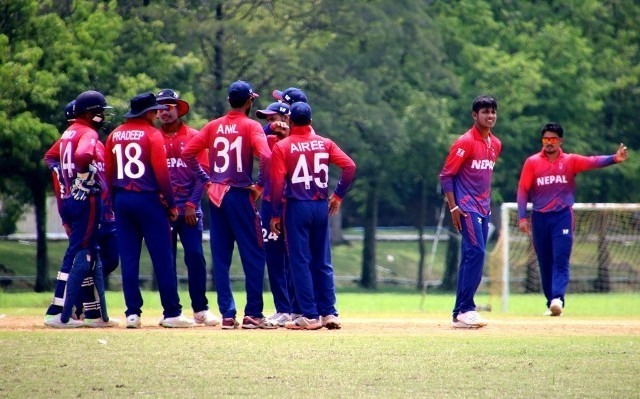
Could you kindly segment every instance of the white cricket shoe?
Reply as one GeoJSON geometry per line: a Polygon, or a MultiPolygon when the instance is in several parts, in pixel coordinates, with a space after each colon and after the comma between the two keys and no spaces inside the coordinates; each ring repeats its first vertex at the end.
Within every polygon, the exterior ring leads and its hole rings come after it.
{"type": "Polygon", "coordinates": [[[550,309],[547,309],[543,314],[543,316],[552,316],[552,313],[550,309]]]}
{"type": "Polygon", "coordinates": [[[323,327],[324,327],[331,330],[336,329],[341,329],[341,323],[337,315],[327,315],[327,316],[323,316],[322,315],[321,320],[323,327]]]}
{"type": "Polygon", "coordinates": [[[66,329],[82,327],[85,324],[81,321],[70,318],[68,322],[65,323],[61,321],[61,313],[56,315],[45,315],[44,321],[44,325],[50,327],[64,329],[66,329]]]}
{"type": "Polygon", "coordinates": [[[459,313],[456,318],[456,322],[451,325],[455,328],[480,328],[485,326],[489,323],[486,319],[482,318],[478,312],[474,311],[468,311],[463,313],[459,313]],[[461,323],[463,324],[458,324],[457,322],[461,323]]]}
{"type": "Polygon", "coordinates": [[[138,329],[142,327],[141,320],[140,316],[136,314],[133,314],[126,317],[126,328],[138,329]]]}
{"type": "Polygon", "coordinates": [[[85,327],[96,328],[104,328],[115,327],[119,326],[119,320],[114,318],[109,318],[109,320],[105,322],[102,318],[98,318],[96,319],[85,319],[83,320],[84,324],[85,327]]]}
{"type": "Polygon", "coordinates": [[[195,324],[193,319],[189,319],[181,314],[179,316],[167,318],[164,318],[160,323],[161,326],[167,328],[189,328],[194,326],[195,324]]]}
{"type": "Polygon", "coordinates": [[[279,326],[280,327],[284,327],[284,326],[287,321],[291,321],[293,320],[290,313],[276,313],[266,319],[267,322],[273,325],[279,326]]]}
{"type": "Polygon", "coordinates": [[[561,316],[563,311],[563,303],[561,299],[560,298],[556,298],[551,301],[549,308],[550,313],[551,311],[551,316],[561,316]]]}
{"type": "Polygon", "coordinates": [[[213,314],[208,310],[202,310],[204,311],[194,312],[194,320],[195,324],[203,324],[206,326],[215,326],[220,324],[220,320],[213,314]]]}

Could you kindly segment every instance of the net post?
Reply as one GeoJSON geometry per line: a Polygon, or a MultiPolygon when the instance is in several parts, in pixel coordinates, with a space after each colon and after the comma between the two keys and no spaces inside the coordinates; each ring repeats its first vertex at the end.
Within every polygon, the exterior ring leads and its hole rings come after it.
{"type": "Polygon", "coordinates": [[[508,311],[508,305],[510,292],[509,285],[509,228],[510,224],[509,217],[509,208],[514,206],[514,203],[503,203],[501,206],[501,233],[503,241],[502,250],[502,259],[503,263],[502,268],[502,312],[505,313],[508,311]]]}

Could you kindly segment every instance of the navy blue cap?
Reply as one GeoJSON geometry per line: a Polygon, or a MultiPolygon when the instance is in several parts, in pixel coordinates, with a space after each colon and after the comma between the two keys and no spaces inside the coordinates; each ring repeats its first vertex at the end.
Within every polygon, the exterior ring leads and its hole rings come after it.
{"type": "Polygon", "coordinates": [[[65,116],[68,121],[72,121],[75,120],[76,116],[74,108],[75,104],[75,100],[70,101],[65,107],[65,116]]]}
{"type": "Polygon", "coordinates": [[[236,81],[229,86],[228,91],[228,98],[230,102],[243,102],[251,98],[256,98],[260,96],[253,91],[252,86],[248,82],[242,81],[236,81]]]}
{"type": "Polygon", "coordinates": [[[154,110],[164,110],[168,108],[163,105],[158,104],[155,95],[150,92],[135,95],[130,101],[130,111],[123,115],[126,118],[135,118],[140,116],[149,111],[154,110]]]}
{"type": "Polygon", "coordinates": [[[275,99],[281,100],[291,105],[296,102],[303,102],[307,103],[308,101],[306,94],[301,90],[295,87],[290,87],[282,91],[278,90],[274,90],[272,94],[275,99]]]}
{"type": "Polygon", "coordinates": [[[312,119],[312,111],[310,105],[304,102],[295,102],[291,107],[290,120],[296,125],[300,126],[309,125],[312,119]]]}
{"type": "Polygon", "coordinates": [[[282,102],[274,102],[269,105],[266,109],[256,111],[256,117],[260,119],[266,119],[270,115],[276,114],[285,115],[290,115],[290,105],[286,103],[282,102]]]}
{"type": "Polygon", "coordinates": [[[179,93],[174,90],[170,89],[164,89],[157,93],[156,97],[158,104],[173,104],[177,105],[178,111],[178,117],[181,117],[188,113],[190,108],[189,104],[185,101],[181,99],[179,93]]]}

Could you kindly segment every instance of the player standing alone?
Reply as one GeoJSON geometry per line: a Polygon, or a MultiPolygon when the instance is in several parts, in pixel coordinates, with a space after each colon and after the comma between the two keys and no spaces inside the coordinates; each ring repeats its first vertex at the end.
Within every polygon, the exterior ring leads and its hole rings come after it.
{"type": "Polygon", "coordinates": [[[355,176],[356,164],[333,141],[315,134],[311,126],[312,118],[311,108],[307,103],[297,102],[292,105],[290,119],[292,125],[289,136],[275,144],[272,155],[271,178],[273,216],[271,220],[271,230],[277,234],[281,234],[282,197],[285,189],[286,203],[283,218],[285,234],[296,298],[302,312],[301,316],[292,321],[285,323],[285,328],[315,330],[324,326],[329,329],[337,329],[341,328],[336,307],[335,282],[334,284],[329,234],[329,216],[335,215],[355,176]],[[329,197],[328,190],[329,164],[334,164],[342,169],[342,175],[333,194],[329,197]]]}
{"type": "Polygon", "coordinates": [[[440,175],[441,185],[448,202],[454,227],[462,234],[462,251],[458,274],[456,299],[453,311],[452,327],[457,328],[480,328],[489,323],[476,312],[474,297],[481,281],[484,263],[490,214],[491,183],[493,169],[501,150],[501,141],[490,132],[497,120],[497,102],[493,98],[486,96],[479,96],[472,102],[472,115],[474,122],[472,128],[458,138],[451,147],[440,175]]]}
{"type": "Polygon", "coordinates": [[[561,148],[563,141],[563,129],[558,123],[548,123],[541,129],[542,151],[531,156],[525,161],[518,186],[517,199],[520,230],[531,235],[538,260],[543,291],[547,301],[545,315],[560,316],[564,308],[566,291],[569,281],[569,263],[573,241],[574,220],[572,207],[575,201],[575,176],[584,171],[609,166],[626,160],[628,156],[627,148],[621,143],[615,155],[601,156],[586,156],[564,153],[561,148]],[[526,207],[529,200],[534,204],[530,223],[526,216],[526,207]]]}
{"type": "Polygon", "coordinates": [[[245,276],[245,286],[247,298],[242,325],[244,329],[273,328],[263,317],[263,286],[265,263],[265,255],[259,215],[256,210],[255,201],[260,195],[264,186],[264,175],[267,171],[270,152],[261,124],[248,118],[254,99],[258,97],[248,82],[236,81],[228,87],[228,101],[232,109],[224,116],[210,122],[202,128],[200,134],[193,137],[181,154],[185,162],[207,187],[211,213],[210,240],[219,309],[222,316],[222,329],[237,329],[236,308],[229,275],[235,241],[237,243],[245,276]],[[195,157],[208,147],[209,153],[210,174],[206,174],[195,157]],[[258,184],[252,181],[253,161],[254,156],[260,157],[258,184]]]}
{"type": "Polygon", "coordinates": [[[114,206],[121,262],[122,280],[126,309],[126,328],[141,328],[141,317],[143,301],[139,284],[139,265],[143,237],[148,249],[157,278],[164,318],[160,322],[160,326],[180,328],[193,326],[193,320],[183,317],[178,292],[176,271],[173,265],[173,255],[171,249],[170,220],[177,220],[177,215],[166,158],[162,135],[154,126],[157,111],[167,107],[158,104],[152,92],[136,95],[130,102],[130,111],[124,115],[127,121],[115,129],[109,136],[106,143],[106,168],[107,182],[114,198],[114,206]]]}

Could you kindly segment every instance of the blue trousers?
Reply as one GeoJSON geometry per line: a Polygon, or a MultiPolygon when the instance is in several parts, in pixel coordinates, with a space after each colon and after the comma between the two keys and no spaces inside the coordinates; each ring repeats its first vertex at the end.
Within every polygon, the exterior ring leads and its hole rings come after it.
{"type": "Polygon", "coordinates": [[[245,287],[247,300],[244,312],[246,316],[263,317],[263,286],[265,263],[265,254],[262,237],[260,217],[250,197],[249,189],[232,187],[226,194],[219,208],[211,203],[210,241],[213,263],[213,269],[216,285],[219,310],[223,318],[235,318],[237,311],[232,292],[230,277],[230,269],[234,247],[234,242],[237,244],[245,276],[245,287]]]}
{"type": "Polygon", "coordinates": [[[69,239],[69,244],[65,253],[58,276],[53,300],[46,313],[50,315],[62,314],[60,319],[66,323],[71,315],[73,307],[78,302],[82,300],[82,282],[92,271],[92,263],[91,258],[97,254],[97,234],[102,206],[102,200],[98,194],[88,196],[86,200],[80,201],[70,198],[64,199],[62,205],[63,220],[68,221],[71,232],[69,239]],[[82,252],[81,256],[77,255],[82,252]]]}
{"type": "Polygon", "coordinates": [[[117,235],[121,261],[122,280],[127,316],[134,314],[140,315],[142,311],[143,300],[139,285],[139,270],[142,240],[144,240],[150,255],[157,280],[161,303],[164,309],[163,314],[165,318],[174,317],[181,315],[181,307],[178,292],[176,271],[174,267],[173,254],[171,248],[171,239],[170,224],[166,208],[161,202],[158,192],[137,192],[121,190],[115,193],[114,209],[116,214],[117,235]]]}
{"type": "Polygon", "coordinates": [[[570,276],[569,264],[573,241],[573,232],[574,222],[572,209],[569,207],[557,212],[533,212],[531,218],[532,238],[538,261],[543,291],[547,301],[545,306],[549,307],[551,300],[559,297],[564,303],[564,299],[570,276]]]}
{"type": "Polygon", "coordinates": [[[115,221],[107,221],[109,222],[101,221],[98,231],[98,235],[99,255],[102,262],[103,273],[105,278],[111,274],[117,267],[119,263],[119,253],[117,241],[117,233],[115,221]]]}
{"type": "Polygon", "coordinates": [[[305,201],[288,200],[284,214],[285,235],[290,264],[291,274],[295,289],[295,296],[303,316],[316,319],[320,316],[337,315],[335,287],[330,246],[328,206],[327,200],[305,201]]]}
{"type": "Polygon", "coordinates": [[[188,287],[193,311],[197,312],[209,309],[206,294],[207,273],[206,268],[206,262],[202,245],[203,225],[202,213],[197,214],[198,219],[195,226],[191,226],[186,223],[183,215],[180,215],[176,221],[172,223],[172,241],[173,247],[174,269],[177,269],[177,241],[179,237],[184,250],[184,261],[187,268],[188,278],[188,287]]]}
{"type": "Polygon", "coordinates": [[[275,237],[270,233],[270,223],[272,210],[270,202],[263,200],[261,204],[261,208],[262,232],[266,255],[266,264],[270,286],[274,301],[275,308],[277,313],[300,313],[295,303],[295,295],[292,280],[290,276],[289,263],[287,255],[284,237],[283,233],[275,237]]]}
{"type": "Polygon", "coordinates": [[[455,319],[459,313],[475,310],[476,306],[474,299],[475,294],[481,282],[485,257],[486,247],[488,236],[489,216],[483,216],[477,213],[467,212],[467,217],[461,217],[462,226],[461,259],[458,273],[456,299],[453,311],[453,318],[455,319]]]}

